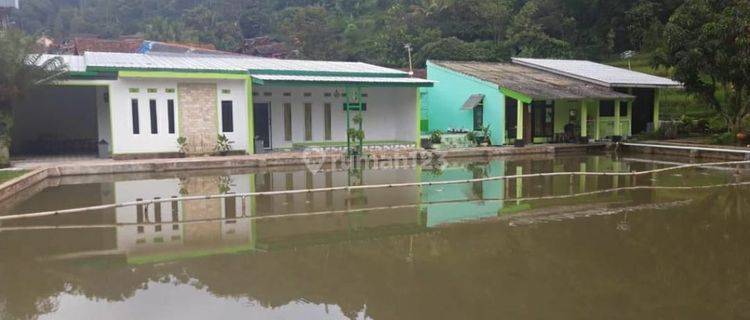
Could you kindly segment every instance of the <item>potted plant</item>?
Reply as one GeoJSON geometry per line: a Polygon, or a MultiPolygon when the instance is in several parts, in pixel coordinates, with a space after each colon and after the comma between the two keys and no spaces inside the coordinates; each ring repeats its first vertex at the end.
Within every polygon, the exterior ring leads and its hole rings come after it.
{"type": "Polygon", "coordinates": [[[442,131],[438,130],[436,130],[431,133],[430,140],[432,144],[432,148],[435,149],[440,149],[442,141],[442,131]]]}
{"type": "Polygon", "coordinates": [[[178,151],[180,155],[180,157],[185,157],[186,155],[189,151],[189,146],[186,137],[178,137],[177,142],[179,146],[179,150],[178,151]]]}
{"type": "Polygon", "coordinates": [[[233,142],[229,140],[226,136],[222,134],[217,136],[217,143],[215,149],[216,152],[222,156],[226,156],[232,149],[231,145],[233,142]]]}
{"type": "Polygon", "coordinates": [[[476,132],[472,131],[469,131],[466,135],[466,139],[468,142],[470,146],[474,146],[476,144],[477,140],[477,136],[476,132]]]}
{"type": "Polygon", "coordinates": [[[490,126],[488,125],[482,127],[482,135],[483,139],[481,143],[481,146],[485,147],[491,144],[490,134],[491,136],[490,126]]]}

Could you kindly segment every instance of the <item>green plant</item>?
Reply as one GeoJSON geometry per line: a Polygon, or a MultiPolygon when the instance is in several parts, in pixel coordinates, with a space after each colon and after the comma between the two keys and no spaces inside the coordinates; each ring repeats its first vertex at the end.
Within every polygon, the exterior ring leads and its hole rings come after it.
{"type": "Polygon", "coordinates": [[[490,137],[491,133],[490,129],[490,125],[488,125],[482,127],[482,133],[483,139],[484,137],[483,143],[491,144],[491,140],[490,137]]]}
{"type": "Polygon", "coordinates": [[[472,145],[476,144],[477,136],[476,132],[472,131],[469,131],[466,135],[467,142],[468,140],[471,145],[472,145]]]}
{"type": "Polygon", "coordinates": [[[179,152],[183,154],[185,154],[189,152],[189,145],[187,141],[187,139],[188,138],[180,136],[182,137],[178,137],[177,142],[179,146],[179,152]]]}
{"type": "Polygon", "coordinates": [[[362,123],[363,119],[361,115],[362,114],[356,114],[352,117],[352,122],[353,120],[354,124],[358,125],[362,123]]]}
{"type": "Polygon", "coordinates": [[[233,142],[229,140],[226,136],[222,134],[217,136],[217,143],[215,149],[215,151],[221,153],[221,154],[225,154],[231,151],[232,150],[232,146],[231,145],[233,142]]]}
{"type": "Polygon", "coordinates": [[[726,145],[732,145],[736,143],[736,134],[729,132],[726,132],[722,133],[716,134],[711,137],[711,141],[713,144],[726,145]]]}
{"type": "Polygon", "coordinates": [[[218,183],[218,190],[220,194],[226,194],[230,192],[231,191],[232,179],[230,176],[220,176],[219,175],[217,185],[218,183]]]}
{"type": "Polygon", "coordinates": [[[442,141],[442,135],[443,135],[442,131],[438,130],[436,130],[432,132],[430,136],[430,139],[433,144],[440,144],[442,141]]]}

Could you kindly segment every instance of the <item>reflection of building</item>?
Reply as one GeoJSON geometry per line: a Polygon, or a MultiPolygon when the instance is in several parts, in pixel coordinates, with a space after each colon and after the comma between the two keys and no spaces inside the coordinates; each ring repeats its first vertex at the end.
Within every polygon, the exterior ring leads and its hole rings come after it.
{"type": "MultiPolygon", "coordinates": [[[[494,180],[464,184],[454,184],[423,187],[422,197],[423,207],[427,215],[427,227],[433,227],[442,224],[489,217],[495,217],[503,207],[504,187],[504,180],[494,180]]],[[[444,169],[439,169],[431,171],[424,170],[421,177],[423,182],[438,181],[451,181],[483,178],[503,175],[505,171],[505,161],[492,161],[488,163],[457,166],[450,166],[444,169]]]]}
{"type": "MultiPolygon", "coordinates": [[[[397,235],[422,233],[448,224],[493,218],[506,220],[520,213],[526,221],[541,221],[540,216],[551,217],[580,209],[592,210],[613,204],[626,205],[633,200],[629,194],[611,192],[583,197],[575,196],[580,193],[636,185],[649,185],[651,177],[583,176],[564,175],[510,180],[501,179],[478,182],[415,187],[287,194],[241,198],[165,202],[160,205],[139,206],[118,208],[109,213],[85,216],[100,219],[93,222],[71,217],[59,224],[90,224],[112,225],[106,228],[84,229],[87,235],[82,244],[69,241],[63,251],[50,248],[50,255],[62,254],[72,257],[89,257],[93,255],[123,255],[128,263],[135,264],[237,252],[263,251],[293,247],[372,239],[397,235]],[[550,195],[561,196],[553,199],[538,199],[550,195]],[[72,252],[84,252],[79,255],[68,255],[72,252]]],[[[271,191],[312,189],[347,185],[352,181],[367,185],[391,183],[451,181],[544,172],[601,171],[628,171],[649,169],[651,164],[616,161],[606,155],[582,159],[561,157],[511,160],[496,159],[478,162],[454,160],[452,165],[441,169],[410,167],[383,170],[369,169],[349,171],[333,170],[314,173],[303,171],[271,171],[227,175],[187,174],[177,177],[165,174],[143,180],[121,180],[65,186],[62,190],[77,191],[65,197],[74,199],[83,198],[81,194],[102,193],[96,203],[83,203],[76,206],[153,199],[168,199],[182,195],[188,196],[271,191]]],[[[682,178],[665,176],[659,178],[671,181],[682,178]]],[[[46,209],[29,207],[24,212],[46,209]]],[[[56,229],[60,236],[69,236],[56,229]]]]}
{"type": "MultiPolygon", "coordinates": [[[[151,205],[118,208],[116,214],[117,224],[129,224],[117,227],[117,249],[126,252],[129,261],[145,262],[151,260],[173,259],[178,257],[210,254],[216,250],[226,250],[227,245],[249,249],[252,236],[249,220],[236,220],[231,218],[240,218],[243,212],[248,213],[250,200],[243,205],[241,198],[218,199],[181,202],[177,201],[151,205]]],[[[250,192],[251,181],[247,175],[219,176],[192,176],[182,179],[147,180],[114,182],[117,202],[157,199],[166,199],[179,196],[186,193],[200,195],[227,193],[243,193],[250,192]]]]}

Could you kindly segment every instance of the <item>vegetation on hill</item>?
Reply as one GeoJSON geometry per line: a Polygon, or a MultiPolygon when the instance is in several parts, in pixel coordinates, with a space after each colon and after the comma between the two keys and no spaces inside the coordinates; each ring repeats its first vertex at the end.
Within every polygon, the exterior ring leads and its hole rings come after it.
{"type": "Polygon", "coordinates": [[[298,51],[302,58],[369,61],[383,65],[402,67],[408,65],[404,44],[410,43],[415,50],[418,66],[428,58],[487,60],[506,60],[511,56],[566,57],[601,59],[613,56],[625,50],[650,50],[658,44],[659,35],[672,12],[681,4],[683,0],[220,0],[24,0],[15,17],[17,24],[29,34],[45,34],[58,38],[79,34],[93,34],[104,38],[140,33],[153,40],[212,43],[222,50],[234,51],[239,49],[242,39],[268,35],[285,42],[298,51]]]}

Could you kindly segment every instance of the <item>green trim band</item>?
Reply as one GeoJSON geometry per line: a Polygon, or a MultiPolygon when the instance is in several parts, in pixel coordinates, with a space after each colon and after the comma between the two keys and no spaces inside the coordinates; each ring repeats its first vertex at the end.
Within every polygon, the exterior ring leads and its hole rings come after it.
{"type": "Polygon", "coordinates": [[[141,72],[161,72],[182,73],[186,73],[188,74],[193,73],[200,74],[204,73],[213,74],[224,74],[247,75],[247,71],[228,70],[214,69],[181,69],[159,68],[140,68],[118,67],[103,67],[91,66],[87,68],[87,72],[95,71],[96,72],[120,72],[120,73],[128,71],[141,72]]]}
{"type": "Polygon", "coordinates": [[[501,87],[500,90],[504,95],[525,103],[529,104],[534,100],[530,97],[522,93],[517,92],[506,88],[501,87]]]}
{"type": "Polygon", "coordinates": [[[120,71],[118,76],[125,78],[166,78],[173,79],[177,78],[190,79],[217,79],[240,80],[244,80],[248,78],[247,74],[215,73],[191,72],[154,71],[120,71]]]}
{"type": "Polygon", "coordinates": [[[280,75],[303,76],[338,76],[361,77],[376,77],[399,78],[407,78],[410,76],[406,73],[393,73],[371,72],[362,72],[328,71],[316,71],[294,70],[285,70],[263,69],[248,69],[249,72],[254,75],[280,75]]]}
{"type": "Polygon", "coordinates": [[[283,80],[264,80],[253,77],[253,82],[258,85],[279,86],[313,86],[317,87],[336,86],[348,86],[352,85],[364,87],[433,87],[434,83],[403,83],[381,82],[364,82],[354,81],[350,82],[342,81],[331,82],[325,81],[315,81],[301,80],[297,81],[283,80]]]}

